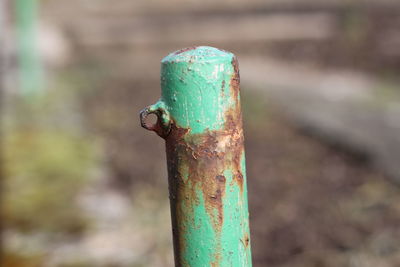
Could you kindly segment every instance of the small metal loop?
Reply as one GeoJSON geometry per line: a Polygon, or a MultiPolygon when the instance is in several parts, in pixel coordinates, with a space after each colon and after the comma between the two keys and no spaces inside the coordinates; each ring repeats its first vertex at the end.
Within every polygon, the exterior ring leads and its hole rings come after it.
{"type": "MultiPolygon", "coordinates": [[[[140,118],[141,126],[146,129],[148,130],[152,130],[154,129],[154,125],[149,126],[146,122],[147,117],[151,114],[157,114],[153,111],[150,111],[149,107],[147,107],[140,111],[140,118]]],[[[158,116],[157,115],[157,120],[158,120],[158,116]]]]}
{"type": "Polygon", "coordinates": [[[166,110],[162,106],[159,102],[155,104],[147,107],[140,111],[140,118],[141,126],[146,129],[152,131],[156,132],[160,137],[165,138],[169,133],[171,127],[170,126],[169,115],[166,110]],[[151,114],[155,114],[157,117],[157,122],[152,125],[148,125],[146,122],[147,117],[151,114]]]}

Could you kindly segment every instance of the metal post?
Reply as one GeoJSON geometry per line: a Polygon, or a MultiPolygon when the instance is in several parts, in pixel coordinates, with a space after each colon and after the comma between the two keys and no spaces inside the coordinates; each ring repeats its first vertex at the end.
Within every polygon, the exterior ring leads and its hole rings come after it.
{"type": "Polygon", "coordinates": [[[144,128],[154,131],[166,140],[166,144],[174,249],[176,266],[198,267],[202,266],[225,267],[251,267],[251,258],[245,162],[239,88],[239,72],[236,58],[232,53],[214,48],[202,46],[183,49],[170,54],[162,60],[161,71],[161,98],[157,103],[142,110],[140,114],[141,123],[144,128]],[[145,118],[152,113],[159,117],[155,125],[148,125],[145,118]]]}
{"type": "Polygon", "coordinates": [[[43,67],[41,63],[40,54],[38,48],[37,27],[38,17],[37,19],[39,5],[38,0],[16,0],[15,3],[16,16],[17,36],[18,49],[19,77],[20,89],[23,94],[29,96],[41,90],[44,84],[43,75],[43,67]]]}
{"type": "MultiPolygon", "coordinates": [[[[5,80],[4,82],[6,67],[5,39],[6,31],[6,5],[5,1],[0,0],[0,123],[3,122],[3,118],[4,114],[3,110],[4,106],[4,100],[5,92],[4,94],[5,84],[5,80]]],[[[0,208],[0,267],[4,261],[4,246],[3,233],[4,229],[3,206],[1,205],[0,208]]],[[[4,195],[3,190],[4,176],[3,163],[4,165],[3,153],[0,153],[0,204],[4,201],[3,197],[4,195]]],[[[0,127],[0,151],[3,151],[4,130],[0,127]]]]}

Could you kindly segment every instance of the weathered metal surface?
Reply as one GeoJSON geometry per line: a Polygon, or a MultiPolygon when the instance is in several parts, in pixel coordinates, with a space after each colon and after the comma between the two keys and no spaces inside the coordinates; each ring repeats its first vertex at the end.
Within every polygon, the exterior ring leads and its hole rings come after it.
{"type": "Polygon", "coordinates": [[[162,60],[161,75],[162,97],[157,103],[142,110],[141,115],[142,126],[155,132],[166,140],[168,171],[175,258],[176,266],[198,267],[202,266],[237,267],[251,266],[251,257],[244,146],[243,141],[242,118],[240,105],[239,74],[236,57],[231,53],[210,47],[193,47],[180,50],[170,54],[162,60]],[[158,120],[155,125],[147,125],[145,121],[149,113],[157,114],[158,120]]]}

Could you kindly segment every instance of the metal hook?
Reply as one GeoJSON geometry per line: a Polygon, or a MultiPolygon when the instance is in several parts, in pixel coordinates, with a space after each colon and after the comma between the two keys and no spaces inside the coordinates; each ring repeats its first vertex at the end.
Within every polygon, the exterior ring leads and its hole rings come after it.
{"type": "Polygon", "coordinates": [[[164,105],[163,101],[159,101],[155,104],[149,106],[140,111],[140,118],[141,126],[146,129],[152,131],[156,132],[160,137],[165,138],[167,137],[169,133],[171,128],[170,125],[170,119],[169,114],[165,108],[164,105]],[[146,122],[147,117],[151,114],[155,114],[157,117],[157,121],[153,125],[149,125],[146,122]]]}

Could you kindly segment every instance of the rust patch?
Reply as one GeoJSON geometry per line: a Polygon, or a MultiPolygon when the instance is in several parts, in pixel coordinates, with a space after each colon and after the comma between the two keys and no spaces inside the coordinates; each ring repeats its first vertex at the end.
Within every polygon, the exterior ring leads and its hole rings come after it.
{"type": "Polygon", "coordinates": [[[168,124],[168,126],[163,125],[160,119],[161,116],[162,118],[162,114],[160,110],[151,111],[148,107],[140,111],[140,118],[141,126],[146,129],[152,131],[156,132],[160,137],[165,138],[168,134],[170,129],[168,124]],[[157,120],[153,125],[149,125],[147,122],[148,117],[151,113],[157,116],[157,120]]]}
{"type": "Polygon", "coordinates": [[[232,93],[232,97],[235,99],[237,106],[238,104],[240,109],[240,106],[239,98],[240,90],[240,78],[239,67],[238,62],[236,57],[234,56],[231,63],[233,67],[234,71],[234,73],[231,78],[230,87],[232,93]]]}
{"type": "MultiPolygon", "coordinates": [[[[179,128],[173,123],[170,133],[166,138],[166,144],[170,192],[171,210],[173,221],[173,227],[175,254],[178,258],[175,262],[180,262],[183,260],[181,256],[182,250],[186,247],[184,238],[187,225],[196,225],[193,208],[199,204],[198,191],[202,192],[205,208],[213,225],[216,235],[216,239],[220,235],[224,221],[224,199],[226,188],[226,178],[223,174],[226,169],[232,170],[234,175],[233,180],[237,183],[241,193],[243,192],[243,176],[241,172],[241,156],[243,152],[243,137],[241,119],[241,113],[235,108],[227,111],[225,127],[221,130],[217,131],[208,131],[203,134],[190,134],[190,129],[179,128]],[[187,170],[184,174],[182,170],[187,170]]],[[[217,250],[215,256],[217,266],[218,252],[217,250]]]]}
{"type": "MultiPolygon", "coordinates": [[[[189,233],[187,227],[196,225],[194,214],[194,208],[200,204],[199,192],[201,192],[205,207],[214,228],[216,235],[217,250],[214,255],[215,261],[211,265],[219,266],[221,249],[221,244],[218,244],[224,221],[224,201],[227,179],[224,175],[224,170],[231,170],[233,174],[232,182],[237,183],[242,197],[244,179],[241,168],[241,161],[243,150],[242,114],[240,109],[239,94],[239,77],[236,58],[232,62],[235,72],[231,79],[230,90],[234,99],[234,105],[225,112],[225,123],[222,129],[215,131],[207,131],[201,134],[192,134],[190,129],[180,128],[173,121],[168,135],[164,136],[166,143],[170,197],[175,256],[175,261],[178,265],[184,261],[182,254],[186,247],[185,233],[189,233]]],[[[248,244],[248,239],[241,241],[248,244]]],[[[222,90],[226,83],[222,82],[222,90]]]]}
{"type": "Polygon", "coordinates": [[[238,185],[238,186],[240,190],[241,194],[243,194],[243,181],[244,179],[241,171],[239,170],[234,177],[235,180],[238,185]]]}
{"type": "Polygon", "coordinates": [[[215,259],[212,263],[211,261],[211,267],[221,267],[220,265],[221,255],[218,253],[219,254],[215,255],[215,259]]]}
{"type": "Polygon", "coordinates": [[[241,241],[246,249],[248,248],[250,240],[248,234],[246,233],[241,241]]]}
{"type": "Polygon", "coordinates": [[[226,180],[225,176],[221,175],[217,175],[216,178],[216,180],[220,183],[225,183],[226,181],[226,180]]]}
{"type": "Polygon", "coordinates": [[[174,55],[177,55],[187,51],[193,50],[197,48],[196,46],[192,46],[194,47],[189,47],[181,49],[175,52],[174,55]]]}
{"type": "Polygon", "coordinates": [[[225,80],[222,81],[221,90],[221,95],[223,99],[225,95],[225,80]]]}
{"type": "Polygon", "coordinates": [[[224,218],[223,215],[223,198],[225,191],[225,186],[226,180],[225,176],[221,175],[218,175],[215,177],[216,181],[216,186],[215,195],[211,195],[211,202],[214,208],[218,210],[218,221],[220,226],[222,226],[224,218]]]}

